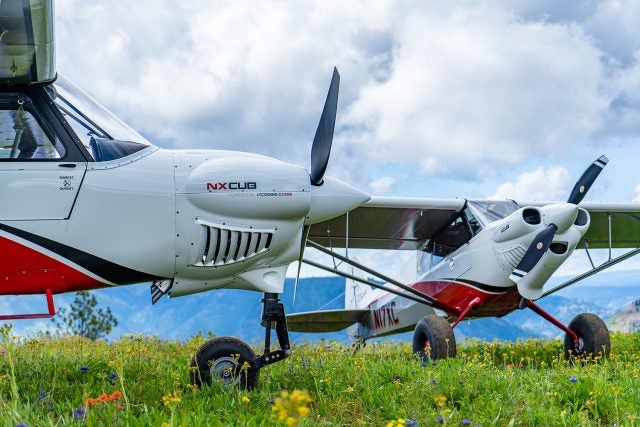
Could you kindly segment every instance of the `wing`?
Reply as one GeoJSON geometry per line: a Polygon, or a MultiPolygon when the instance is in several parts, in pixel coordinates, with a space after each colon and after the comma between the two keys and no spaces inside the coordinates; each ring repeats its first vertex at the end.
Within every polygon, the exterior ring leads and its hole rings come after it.
{"type": "Polygon", "coordinates": [[[299,332],[333,332],[341,330],[353,324],[360,322],[369,314],[369,310],[340,310],[330,310],[298,313],[290,314],[286,316],[288,330],[299,332]]]}
{"type": "Polygon", "coordinates": [[[56,76],[54,48],[53,11],[52,0],[2,0],[0,4],[0,83],[31,83],[52,81],[56,76]]]}
{"type": "Polygon", "coordinates": [[[462,199],[437,199],[382,197],[373,197],[370,201],[346,214],[322,223],[315,224],[310,228],[309,239],[327,247],[344,247],[348,244],[348,248],[381,249],[394,249],[415,250],[426,240],[430,238],[438,231],[447,225],[464,208],[466,200],[462,199]]]}
{"type": "MultiPolygon", "coordinates": [[[[589,248],[609,248],[609,230],[611,230],[611,248],[636,248],[640,247],[640,203],[632,203],[626,202],[622,203],[608,202],[582,202],[579,206],[589,212],[591,220],[590,228],[585,235],[583,241],[587,240],[589,248]]],[[[533,202],[517,202],[521,206],[542,206],[549,203],[533,202]]],[[[582,242],[578,247],[583,249],[585,246],[582,242]]]]}
{"type": "MultiPolygon", "coordinates": [[[[485,222],[501,219],[522,206],[543,206],[553,202],[528,202],[452,199],[407,198],[397,197],[373,197],[370,201],[346,214],[330,220],[313,225],[310,230],[309,239],[326,247],[335,248],[388,249],[416,250],[428,239],[448,225],[467,205],[471,206],[475,213],[485,218],[485,222]]],[[[640,248],[640,203],[583,202],[579,206],[589,211],[591,218],[591,225],[584,239],[588,242],[589,248],[609,248],[609,221],[611,221],[611,248],[640,248]]]]}

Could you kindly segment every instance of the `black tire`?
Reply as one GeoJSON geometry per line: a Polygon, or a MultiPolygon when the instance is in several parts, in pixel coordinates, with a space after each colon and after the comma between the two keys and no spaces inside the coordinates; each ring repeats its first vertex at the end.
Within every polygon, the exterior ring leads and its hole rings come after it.
{"type": "Polygon", "coordinates": [[[202,345],[193,358],[191,362],[190,379],[192,384],[196,386],[209,385],[216,381],[227,386],[237,385],[243,389],[252,390],[257,386],[259,375],[259,369],[249,369],[246,364],[256,358],[255,354],[251,347],[242,341],[233,337],[219,337],[211,340],[202,345]]]}
{"type": "Polygon", "coordinates": [[[436,360],[448,358],[454,358],[456,355],[456,343],[454,333],[447,320],[437,315],[433,314],[422,318],[415,327],[413,341],[413,349],[414,353],[419,354],[424,365],[436,360]]]}
{"type": "Polygon", "coordinates": [[[565,354],[565,358],[571,360],[575,359],[582,360],[592,357],[608,358],[610,353],[610,340],[608,328],[604,322],[596,315],[589,313],[583,313],[576,316],[571,322],[568,327],[578,336],[580,342],[577,349],[572,336],[566,333],[564,342],[565,354]]]}

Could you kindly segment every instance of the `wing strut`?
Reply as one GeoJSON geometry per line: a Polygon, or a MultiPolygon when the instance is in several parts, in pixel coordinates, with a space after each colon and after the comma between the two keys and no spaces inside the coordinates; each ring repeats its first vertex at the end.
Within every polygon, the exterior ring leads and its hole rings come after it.
{"type": "Polygon", "coordinates": [[[543,298],[569,286],[585,279],[597,273],[615,265],[640,253],[640,248],[636,248],[624,254],[605,262],[601,265],[588,271],[569,280],[557,286],[542,294],[539,299],[543,298]]]}
{"type": "Polygon", "coordinates": [[[336,274],[349,279],[365,284],[369,285],[375,288],[380,289],[411,300],[428,306],[433,306],[433,304],[425,299],[416,297],[410,294],[408,294],[368,280],[360,278],[356,276],[339,270],[335,268],[328,267],[307,259],[303,259],[302,262],[325,271],[336,274]]]}
{"type": "MultiPolygon", "coordinates": [[[[438,301],[428,295],[414,289],[402,283],[367,267],[339,254],[331,251],[320,245],[308,239],[307,244],[308,245],[328,255],[336,258],[367,273],[368,273],[396,286],[409,293],[413,294],[419,298],[428,302],[428,305],[439,307],[438,301]]],[[[346,277],[344,273],[336,269],[336,274],[346,277]]],[[[308,264],[308,260],[303,260],[308,264]]],[[[401,296],[406,296],[406,294],[402,294],[401,296]]]]}

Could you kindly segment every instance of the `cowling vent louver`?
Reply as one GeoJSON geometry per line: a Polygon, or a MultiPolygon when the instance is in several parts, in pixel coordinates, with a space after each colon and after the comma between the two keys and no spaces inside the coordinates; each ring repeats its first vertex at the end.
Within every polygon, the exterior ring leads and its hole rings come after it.
{"type": "Polygon", "coordinates": [[[228,265],[246,260],[267,251],[270,247],[275,230],[260,230],[249,228],[239,228],[222,225],[199,222],[200,227],[198,233],[200,240],[191,261],[193,266],[210,267],[228,265]]]}

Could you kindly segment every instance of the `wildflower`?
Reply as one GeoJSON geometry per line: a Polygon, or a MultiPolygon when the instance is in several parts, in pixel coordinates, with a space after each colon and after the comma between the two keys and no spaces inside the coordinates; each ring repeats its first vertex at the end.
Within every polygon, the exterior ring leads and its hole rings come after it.
{"type": "Polygon", "coordinates": [[[461,422],[462,425],[471,425],[471,420],[469,419],[463,419],[461,422]]]}
{"type": "Polygon", "coordinates": [[[83,373],[86,373],[89,369],[90,368],[86,365],[84,365],[80,367],[80,371],[83,373]]]}
{"type": "Polygon", "coordinates": [[[250,398],[247,396],[243,396],[241,399],[242,402],[244,403],[248,403],[250,402],[250,398]]]}
{"type": "Polygon", "coordinates": [[[86,410],[84,407],[77,407],[79,408],[74,408],[73,413],[73,420],[76,421],[83,421],[85,420],[86,410]]]}
{"type": "Polygon", "coordinates": [[[27,427],[26,424],[22,423],[20,423],[15,426],[17,427],[27,427]]]}
{"type": "Polygon", "coordinates": [[[47,393],[44,391],[40,391],[39,394],[38,398],[39,400],[43,399],[47,397],[47,393]]]}
{"type": "Polygon", "coordinates": [[[296,425],[300,420],[308,415],[310,411],[307,405],[313,400],[307,391],[295,390],[292,392],[282,391],[279,397],[273,400],[272,411],[279,421],[283,421],[288,425],[296,425]]]}
{"type": "Polygon", "coordinates": [[[436,422],[439,424],[443,424],[444,420],[444,417],[443,416],[439,416],[436,418],[436,422]]]}
{"type": "Polygon", "coordinates": [[[179,396],[177,391],[173,391],[175,392],[163,396],[162,400],[164,405],[167,406],[174,405],[180,402],[181,400],[179,396]]]}
{"type": "Polygon", "coordinates": [[[110,373],[108,376],[109,379],[113,380],[113,379],[117,378],[117,374],[115,373],[110,373]]]}
{"type": "Polygon", "coordinates": [[[398,381],[402,379],[403,378],[399,375],[395,375],[393,379],[398,381]]]}
{"type": "Polygon", "coordinates": [[[436,379],[432,379],[431,382],[431,384],[435,384],[433,385],[437,384],[437,380],[436,379]]]}
{"type": "Polygon", "coordinates": [[[410,419],[406,420],[405,426],[413,426],[413,427],[417,426],[417,422],[416,419],[410,419]]]}
{"type": "Polygon", "coordinates": [[[579,381],[578,378],[574,377],[570,377],[569,380],[570,383],[577,383],[579,381]]]}
{"type": "Polygon", "coordinates": [[[446,397],[442,395],[439,395],[435,397],[434,400],[438,406],[444,406],[447,400],[447,398],[446,397]]]}

